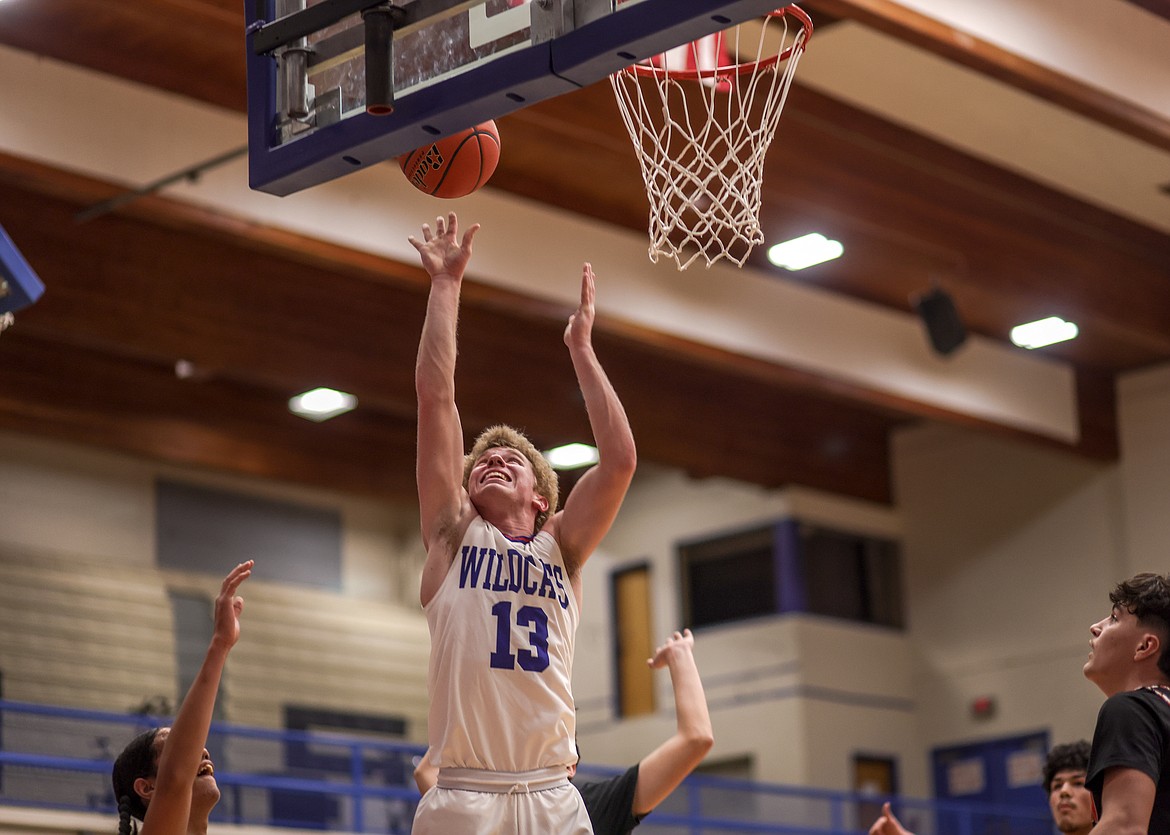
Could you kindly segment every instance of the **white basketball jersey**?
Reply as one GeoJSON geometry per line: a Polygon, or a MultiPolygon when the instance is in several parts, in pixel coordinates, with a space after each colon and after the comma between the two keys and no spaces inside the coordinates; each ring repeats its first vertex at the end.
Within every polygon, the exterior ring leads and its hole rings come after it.
{"type": "Polygon", "coordinates": [[[570,687],[575,634],[580,616],[559,548],[552,535],[541,531],[529,541],[511,539],[477,515],[470,524],[441,587],[425,608],[431,636],[429,675],[429,741],[438,766],[516,772],[575,763],[575,710],[570,687]]]}

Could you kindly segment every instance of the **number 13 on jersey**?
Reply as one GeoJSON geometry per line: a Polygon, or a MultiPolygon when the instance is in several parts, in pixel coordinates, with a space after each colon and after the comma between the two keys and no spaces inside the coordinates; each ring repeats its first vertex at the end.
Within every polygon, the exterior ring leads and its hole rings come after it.
{"type": "Polygon", "coordinates": [[[541,607],[527,605],[519,607],[514,615],[517,626],[531,628],[528,634],[529,648],[519,648],[513,654],[511,642],[512,630],[512,601],[502,601],[495,604],[491,611],[496,620],[496,647],[490,656],[490,667],[497,669],[513,670],[518,663],[521,669],[531,672],[541,672],[549,666],[548,617],[541,607]]]}

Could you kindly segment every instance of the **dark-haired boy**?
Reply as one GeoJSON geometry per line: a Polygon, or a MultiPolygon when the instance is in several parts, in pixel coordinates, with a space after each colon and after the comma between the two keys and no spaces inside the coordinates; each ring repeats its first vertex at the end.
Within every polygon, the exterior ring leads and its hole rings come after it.
{"type": "Polygon", "coordinates": [[[1101,708],[1094,733],[1086,783],[1094,797],[1099,820],[1093,835],[1115,835],[1119,833],[1170,833],[1170,577],[1144,572],[1121,583],[1110,593],[1111,613],[1091,627],[1090,653],[1083,674],[1108,696],[1101,708]]]}
{"type": "Polygon", "coordinates": [[[1083,739],[1073,743],[1054,746],[1048,755],[1044,770],[1044,788],[1048,795],[1050,810],[1057,829],[1066,835],[1087,835],[1093,827],[1093,804],[1091,794],[1085,785],[1091,745],[1083,739]]]}
{"type": "MultiPolygon", "coordinates": [[[[1049,798],[1049,806],[1057,829],[1066,835],[1088,835],[1094,824],[1092,796],[1085,786],[1086,774],[1090,751],[1090,744],[1083,739],[1073,743],[1054,746],[1048,754],[1043,773],[1043,786],[1049,798]]],[[[883,805],[883,812],[869,830],[870,835],[912,835],[900,823],[891,810],[890,803],[883,805]]]]}

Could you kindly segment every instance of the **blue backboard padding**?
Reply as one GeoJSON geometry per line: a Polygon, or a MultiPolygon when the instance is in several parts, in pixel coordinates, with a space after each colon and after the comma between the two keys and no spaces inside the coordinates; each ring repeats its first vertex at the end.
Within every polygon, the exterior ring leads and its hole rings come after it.
{"type": "MultiPolygon", "coordinates": [[[[248,37],[249,148],[250,186],[282,197],[398,156],[470,126],[596,82],[631,63],[775,9],[775,0],[641,0],[552,40],[500,56],[397,99],[393,113],[382,117],[359,113],[280,145],[275,144],[275,61],[252,53],[248,37]]],[[[507,153],[506,136],[502,153],[507,153]]]]}
{"type": "Polygon", "coordinates": [[[7,283],[8,293],[0,297],[0,313],[14,312],[30,305],[39,299],[44,290],[43,284],[17,249],[3,228],[0,226],[0,277],[7,283]]]}

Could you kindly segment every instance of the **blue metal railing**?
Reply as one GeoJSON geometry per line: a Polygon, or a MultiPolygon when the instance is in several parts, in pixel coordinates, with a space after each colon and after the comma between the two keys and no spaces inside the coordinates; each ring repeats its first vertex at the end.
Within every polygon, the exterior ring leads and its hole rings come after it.
{"type": "MultiPolygon", "coordinates": [[[[362,833],[408,834],[418,798],[411,773],[422,746],[348,734],[269,730],[215,722],[208,740],[222,796],[211,819],[230,823],[362,833]]],[[[116,814],[116,803],[108,780],[113,758],[130,738],[164,720],[0,700],[0,804],[116,814]]],[[[659,835],[731,835],[735,833],[767,833],[771,835],[855,835],[866,832],[879,810],[882,799],[845,792],[783,786],[693,775],[644,822],[638,831],[659,835]]],[[[1046,812],[946,802],[898,800],[896,808],[918,835],[1048,835],[1052,827],[1046,812]]],[[[610,769],[582,766],[579,779],[594,779],[615,773],[610,769]]]]}

